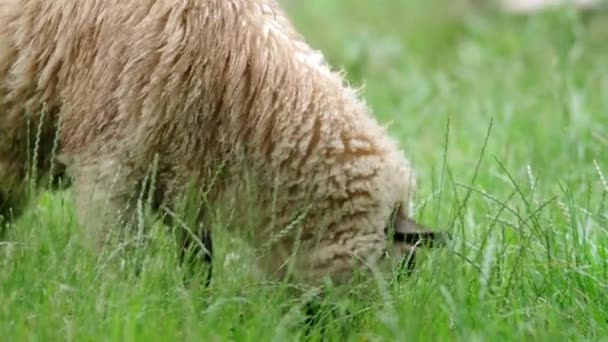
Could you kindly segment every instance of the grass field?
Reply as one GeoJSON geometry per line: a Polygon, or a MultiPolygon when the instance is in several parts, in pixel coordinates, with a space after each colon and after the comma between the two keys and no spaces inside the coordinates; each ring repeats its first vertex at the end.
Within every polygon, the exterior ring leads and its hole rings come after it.
{"type": "Polygon", "coordinates": [[[286,0],[293,21],[314,47],[323,50],[333,65],[345,68],[352,85],[365,85],[365,99],[414,161],[420,178],[417,219],[429,225],[451,230],[455,240],[446,250],[424,254],[417,273],[401,282],[379,283],[374,291],[327,297],[319,310],[324,319],[310,329],[305,329],[302,301],[289,295],[285,287],[255,282],[247,255],[230,252],[243,250],[237,241],[220,236],[214,279],[210,289],[184,287],[173,240],[166,234],[158,233],[137,264],[128,258],[116,263],[97,263],[74,242],[74,214],[69,193],[44,193],[32,199],[31,211],[11,228],[5,242],[0,242],[0,335],[4,341],[271,341],[327,338],[331,340],[437,340],[441,341],[544,340],[608,341],[608,43],[608,13],[578,14],[567,9],[527,18],[506,17],[465,6],[464,0],[305,0],[286,0]],[[137,277],[135,267],[144,271],[137,277]]]}

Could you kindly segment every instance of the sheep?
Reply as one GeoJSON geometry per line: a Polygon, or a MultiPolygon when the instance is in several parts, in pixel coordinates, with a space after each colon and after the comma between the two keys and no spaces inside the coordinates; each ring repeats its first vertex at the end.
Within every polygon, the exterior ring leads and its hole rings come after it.
{"type": "MultiPolygon", "coordinates": [[[[134,217],[136,193],[147,193],[155,211],[171,212],[180,196],[192,189],[205,189],[206,204],[227,203],[238,210],[251,203],[259,214],[254,223],[250,245],[266,248],[258,257],[265,274],[275,279],[289,275],[297,282],[316,285],[328,279],[339,284],[348,281],[358,269],[390,268],[391,260],[400,260],[429,234],[429,240],[439,239],[440,233],[423,227],[411,219],[410,205],[417,186],[413,168],[396,143],[374,117],[358,91],[347,84],[343,72],[333,71],[322,54],[312,48],[300,35],[275,0],[0,0],[0,177],[14,181],[1,185],[0,196],[11,203],[20,203],[25,166],[32,144],[28,144],[27,127],[39,127],[40,146],[58,141],[56,164],[61,166],[72,185],[78,221],[83,228],[83,242],[95,253],[101,253],[110,235],[127,227],[134,217]],[[256,184],[256,192],[247,191],[247,184],[256,184]]],[[[183,250],[192,249],[207,262],[211,261],[210,209],[203,205],[198,210],[196,235],[181,236],[183,250]]],[[[45,148],[38,153],[40,170],[48,173],[51,149],[45,148]]]]}

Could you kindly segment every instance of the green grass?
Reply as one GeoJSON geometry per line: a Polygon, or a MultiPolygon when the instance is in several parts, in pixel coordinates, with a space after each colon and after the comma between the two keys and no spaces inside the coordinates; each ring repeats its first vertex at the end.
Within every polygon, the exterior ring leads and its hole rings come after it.
{"type": "Polygon", "coordinates": [[[334,66],[344,66],[353,85],[365,85],[365,97],[381,121],[390,124],[390,130],[414,162],[420,178],[417,217],[426,224],[452,230],[455,243],[445,250],[426,254],[416,274],[398,283],[382,284],[374,291],[327,297],[319,313],[328,316],[305,335],[303,303],[282,286],[256,282],[250,274],[250,263],[239,244],[225,236],[219,242],[214,281],[210,289],[184,287],[173,242],[169,235],[157,233],[139,263],[118,254],[114,262],[98,263],[74,242],[74,214],[69,193],[45,193],[34,199],[29,212],[13,227],[0,247],[0,336],[7,341],[115,340],[120,341],[220,341],[320,339],[323,332],[330,340],[452,340],[475,341],[508,340],[581,340],[608,341],[608,40],[608,14],[599,13],[583,16],[567,10],[523,18],[506,17],[466,6],[465,0],[439,1],[292,0],[288,8],[296,25],[313,46],[324,51],[334,66]],[[144,270],[138,277],[134,271],[137,266],[144,270]]]}

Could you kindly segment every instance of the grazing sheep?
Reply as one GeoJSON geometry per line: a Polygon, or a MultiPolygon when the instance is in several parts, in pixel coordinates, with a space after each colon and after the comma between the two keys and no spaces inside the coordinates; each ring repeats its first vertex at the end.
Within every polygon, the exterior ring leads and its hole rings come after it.
{"type": "MultiPolygon", "coordinates": [[[[17,204],[30,148],[26,127],[41,127],[39,161],[41,171],[48,172],[50,150],[58,126],[60,158],[75,192],[77,216],[91,246],[99,252],[107,236],[134,215],[133,195],[155,183],[151,199],[155,207],[174,208],[177,198],[188,190],[203,187],[219,173],[216,183],[205,196],[209,203],[233,203],[238,208],[252,202],[260,214],[250,239],[252,246],[267,246],[259,261],[271,277],[284,277],[287,261],[292,263],[295,280],[316,285],[326,276],[339,283],[347,281],[362,264],[377,265],[388,254],[397,259],[406,251],[412,252],[422,229],[409,219],[410,198],[417,184],[409,162],[352,89],[345,85],[341,75],[330,70],[322,55],[310,48],[273,0],[0,0],[0,178],[15,180],[1,185],[0,196],[17,204]],[[254,201],[248,200],[245,183],[257,184],[254,201]],[[396,222],[395,233],[389,232],[390,221],[396,222]],[[154,164],[154,177],[148,177],[154,164]],[[396,243],[388,246],[394,235],[396,243]]],[[[208,226],[211,212],[201,209],[198,219],[202,228],[208,226]]],[[[210,248],[210,237],[203,228],[204,244],[210,248]]],[[[186,248],[196,240],[187,235],[183,242],[186,248]]]]}

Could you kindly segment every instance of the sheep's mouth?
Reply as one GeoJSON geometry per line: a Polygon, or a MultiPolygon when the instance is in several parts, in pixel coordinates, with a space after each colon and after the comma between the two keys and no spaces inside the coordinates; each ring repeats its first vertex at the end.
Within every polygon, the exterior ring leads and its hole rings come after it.
{"type": "Polygon", "coordinates": [[[451,238],[451,235],[447,232],[442,232],[425,226],[417,222],[410,218],[399,218],[393,222],[394,224],[392,229],[387,229],[387,236],[392,237],[393,244],[404,250],[399,265],[399,269],[406,269],[408,274],[412,272],[416,266],[416,255],[417,249],[422,247],[433,248],[437,248],[444,247],[451,238]]]}
{"type": "Polygon", "coordinates": [[[442,232],[431,229],[409,218],[402,221],[397,225],[392,233],[393,240],[398,243],[404,243],[411,246],[438,247],[443,247],[451,238],[450,234],[446,232],[442,232]]]}

